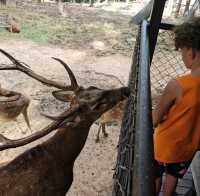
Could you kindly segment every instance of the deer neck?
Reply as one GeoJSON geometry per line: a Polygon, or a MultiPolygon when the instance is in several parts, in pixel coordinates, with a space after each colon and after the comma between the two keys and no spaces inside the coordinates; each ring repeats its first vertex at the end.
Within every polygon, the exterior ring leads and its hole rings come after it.
{"type": "Polygon", "coordinates": [[[79,115],[80,117],[80,121],[79,123],[75,125],[72,123],[68,125],[64,128],[59,128],[54,136],[47,141],[43,144],[45,148],[51,155],[55,157],[54,161],[55,160],[61,162],[66,165],[73,164],[73,163],[81,151],[85,144],[91,126],[93,122],[93,120],[89,118],[84,115],[83,116],[79,115]]]}

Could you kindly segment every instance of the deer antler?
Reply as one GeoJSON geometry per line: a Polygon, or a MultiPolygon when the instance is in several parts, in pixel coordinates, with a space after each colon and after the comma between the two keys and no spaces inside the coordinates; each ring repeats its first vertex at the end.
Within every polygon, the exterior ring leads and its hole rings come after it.
{"type": "MultiPolygon", "coordinates": [[[[22,138],[14,140],[7,138],[1,134],[0,135],[0,151],[11,148],[15,148],[18,147],[23,146],[36,140],[47,135],[53,131],[59,128],[59,127],[63,127],[63,124],[66,124],[72,121],[73,121],[74,117],[77,113],[78,111],[82,109],[82,106],[79,106],[70,111],[66,111],[61,114],[57,121],[53,122],[41,130],[34,133],[29,136],[22,138]]],[[[50,118],[50,116],[46,115],[45,116],[50,118]]],[[[84,105],[83,107],[85,107],[84,105]]]]}
{"type": "Polygon", "coordinates": [[[17,70],[22,72],[39,81],[45,85],[50,86],[56,87],[56,88],[64,90],[73,90],[79,87],[78,86],[78,85],[74,75],[71,71],[67,64],[61,60],[57,58],[51,57],[55,60],[61,63],[65,68],[69,75],[71,81],[71,85],[69,86],[63,85],[65,84],[58,83],[58,82],[47,79],[44,77],[38,74],[31,70],[29,66],[27,64],[23,63],[22,63],[16,59],[4,50],[0,49],[0,52],[4,54],[8,59],[10,59],[14,66],[10,66],[10,67],[4,65],[6,64],[2,64],[2,66],[0,66],[0,70],[17,70]]]}
{"type": "Polygon", "coordinates": [[[55,122],[51,124],[40,131],[34,133],[29,136],[22,138],[14,140],[9,139],[4,136],[1,133],[0,136],[0,151],[11,148],[13,148],[25,145],[34,141],[48,134],[54,130],[57,129],[57,128],[60,123],[61,122],[55,122]]]}
{"type": "Polygon", "coordinates": [[[53,59],[61,63],[65,68],[69,75],[71,83],[72,90],[74,90],[78,88],[79,88],[78,84],[75,77],[73,73],[69,67],[65,62],[58,58],[52,57],[53,59]]]}

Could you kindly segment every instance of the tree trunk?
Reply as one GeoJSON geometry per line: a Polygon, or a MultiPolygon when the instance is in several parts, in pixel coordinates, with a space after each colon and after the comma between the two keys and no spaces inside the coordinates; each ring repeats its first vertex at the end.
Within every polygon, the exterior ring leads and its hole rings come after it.
{"type": "Polygon", "coordinates": [[[6,0],[0,0],[0,4],[5,5],[6,5],[6,0]]]}
{"type": "Polygon", "coordinates": [[[186,0],[186,5],[184,11],[184,15],[186,15],[189,11],[190,4],[191,0],[186,0]]]}
{"type": "Polygon", "coordinates": [[[90,7],[93,7],[94,3],[94,0],[90,0],[90,7]]]}
{"type": "Polygon", "coordinates": [[[195,0],[195,1],[189,10],[188,13],[187,17],[188,19],[193,17],[194,16],[196,11],[197,11],[198,8],[199,10],[199,6],[200,0],[195,0]]]}
{"type": "Polygon", "coordinates": [[[61,15],[61,16],[66,17],[67,16],[65,10],[64,9],[64,5],[63,1],[59,0],[58,0],[57,4],[59,12],[61,15]]]}
{"type": "Polygon", "coordinates": [[[166,11],[167,9],[166,13],[167,11],[167,16],[170,17],[172,13],[175,1],[174,3],[174,0],[168,0],[167,8],[166,11]]]}
{"type": "Polygon", "coordinates": [[[178,2],[175,13],[175,17],[176,19],[179,15],[180,10],[182,2],[182,0],[178,0],[178,2]]]}

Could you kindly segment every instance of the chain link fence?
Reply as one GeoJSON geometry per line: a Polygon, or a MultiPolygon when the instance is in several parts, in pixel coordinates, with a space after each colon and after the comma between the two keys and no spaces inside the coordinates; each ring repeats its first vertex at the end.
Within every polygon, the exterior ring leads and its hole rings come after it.
{"type": "Polygon", "coordinates": [[[130,73],[129,77],[129,81],[128,85],[131,91],[125,110],[126,111],[123,119],[122,124],[119,140],[118,147],[118,154],[115,171],[113,179],[114,182],[113,187],[113,196],[130,196],[132,192],[132,181],[133,169],[134,149],[135,131],[136,121],[135,117],[136,112],[137,94],[138,69],[139,59],[139,52],[140,32],[138,29],[138,34],[137,39],[135,43],[135,45],[132,64],[130,73]]]}
{"type": "Polygon", "coordinates": [[[159,32],[157,43],[154,54],[151,66],[151,84],[152,98],[153,98],[161,94],[163,90],[166,85],[171,79],[184,74],[188,71],[187,70],[184,66],[180,56],[179,52],[175,50],[173,39],[173,34],[171,31],[161,30],[159,32]]]}
{"type": "MultiPolygon", "coordinates": [[[[129,86],[131,90],[131,94],[128,100],[126,108],[124,117],[122,122],[121,133],[119,139],[118,151],[118,155],[113,180],[113,196],[131,196],[133,191],[132,189],[133,181],[134,152],[134,148],[136,125],[137,94],[138,90],[137,88],[138,78],[139,61],[140,47],[140,30],[138,30],[138,34],[137,39],[135,43],[132,66],[129,77],[129,86]]],[[[175,50],[173,39],[173,35],[172,31],[160,30],[159,33],[150,71],[151,79],[151,90],[152,100],[161,94],[166,85],[169,81],[171,79],[184,74],[188,71],[184,66],[179,52],[175,50]]],[[[189,187],[180,190],[182,195],[187,191],[188,191],[189,187]]]]}

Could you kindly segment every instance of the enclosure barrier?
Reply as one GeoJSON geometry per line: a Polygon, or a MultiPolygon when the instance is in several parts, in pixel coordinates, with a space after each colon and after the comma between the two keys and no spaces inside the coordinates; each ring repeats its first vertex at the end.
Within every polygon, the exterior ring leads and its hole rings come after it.
{"type": "Polygon", "coordinates": [[[153,157],[152,128],[151,117],[151,103],[150,80],[150,74],[149,41],[148,24],[145,20],[142,25],[139,29],[134,51],[133,60],[130,74],[129,79],[129,87],[131,91],[131,94],[128,100],[127,105],[125,111],[125,115],[123,119],[120,137],[119,139],[118,154],[117,162],[114,177],[113,196],[145,196],[143,195],[154,196],[154,190],[153,157]]]}
{"type": "Polygon", "coordinates": [[[126,106],[119,139],[118,154],[116,167],[113,179],[113,196],[153,196],[155,191],[154,188],[153,161],[152,127],[151,116],[150,69],[150,63],[152,59],[156,43],[165,2],[165,0],[155,0],[150,23],[152,25],[149,32],[147,21],[144,21],[141,27],[139,28],[134,50],[133,60],[129,77],[129,86],[131,93],[126,106]]]}
{"type": "Polygon", "coordinates": [[[112,195],[115,196],[131,196],[132,192],[132,180],[134,153],[135,130],[135,124],[136,126],[135,119],[136,113],[137,91],[138,72],[139,52],[140,34],[140,30],[139,28],[138,33],[135,45],[133,57],[131,68],[129,76],[129,80],[128,85],[130,89],[130,95],[127,102],[121,128],[118,145],[118,154],[117,159],[116,166],[113,178],[113,190],[112,195]]]}
{"type": "Polygon", "coordinates": [[[148,32],[149,28],[147,21],[143,21],[141,29],[140,53],[139,60],[138,86],[137,98],[136,119],[135,145],[134,159],[133,182],[133,187],[132,196],[154,196],[155,194],[153,160],[153,132],[151,114],[151,100],[150,77],[150,60],[149,56],[150,52],[149,47],[149,34],[148,32]]]}
{"type": "MultiPolygon", "coordinates": [[[[117,161],[113,179],[113,196],[154,196],[155,194],[153,159],[153,147],[151,111],[151,97],[159,96],[170,79],[186,73],[188,71],[182,66],[181,55],[175,50],[172,31],[174,24],[164,23],[161,21],[163,12],[165,5],[165,0],[154,0],[154,4],[149,25],[147,21],[144,21],[141,27],[139,28],[134,50],[133,58],[128,85],[131,91],[131,94],[128,100],[123,119],[119,140],[117,161]]],[[[190,171],[186,173],[183,179],[179,181],[176,191],[177,191],[177,195],[185,196],[194,195],[193,179],[190,171]]]]}

